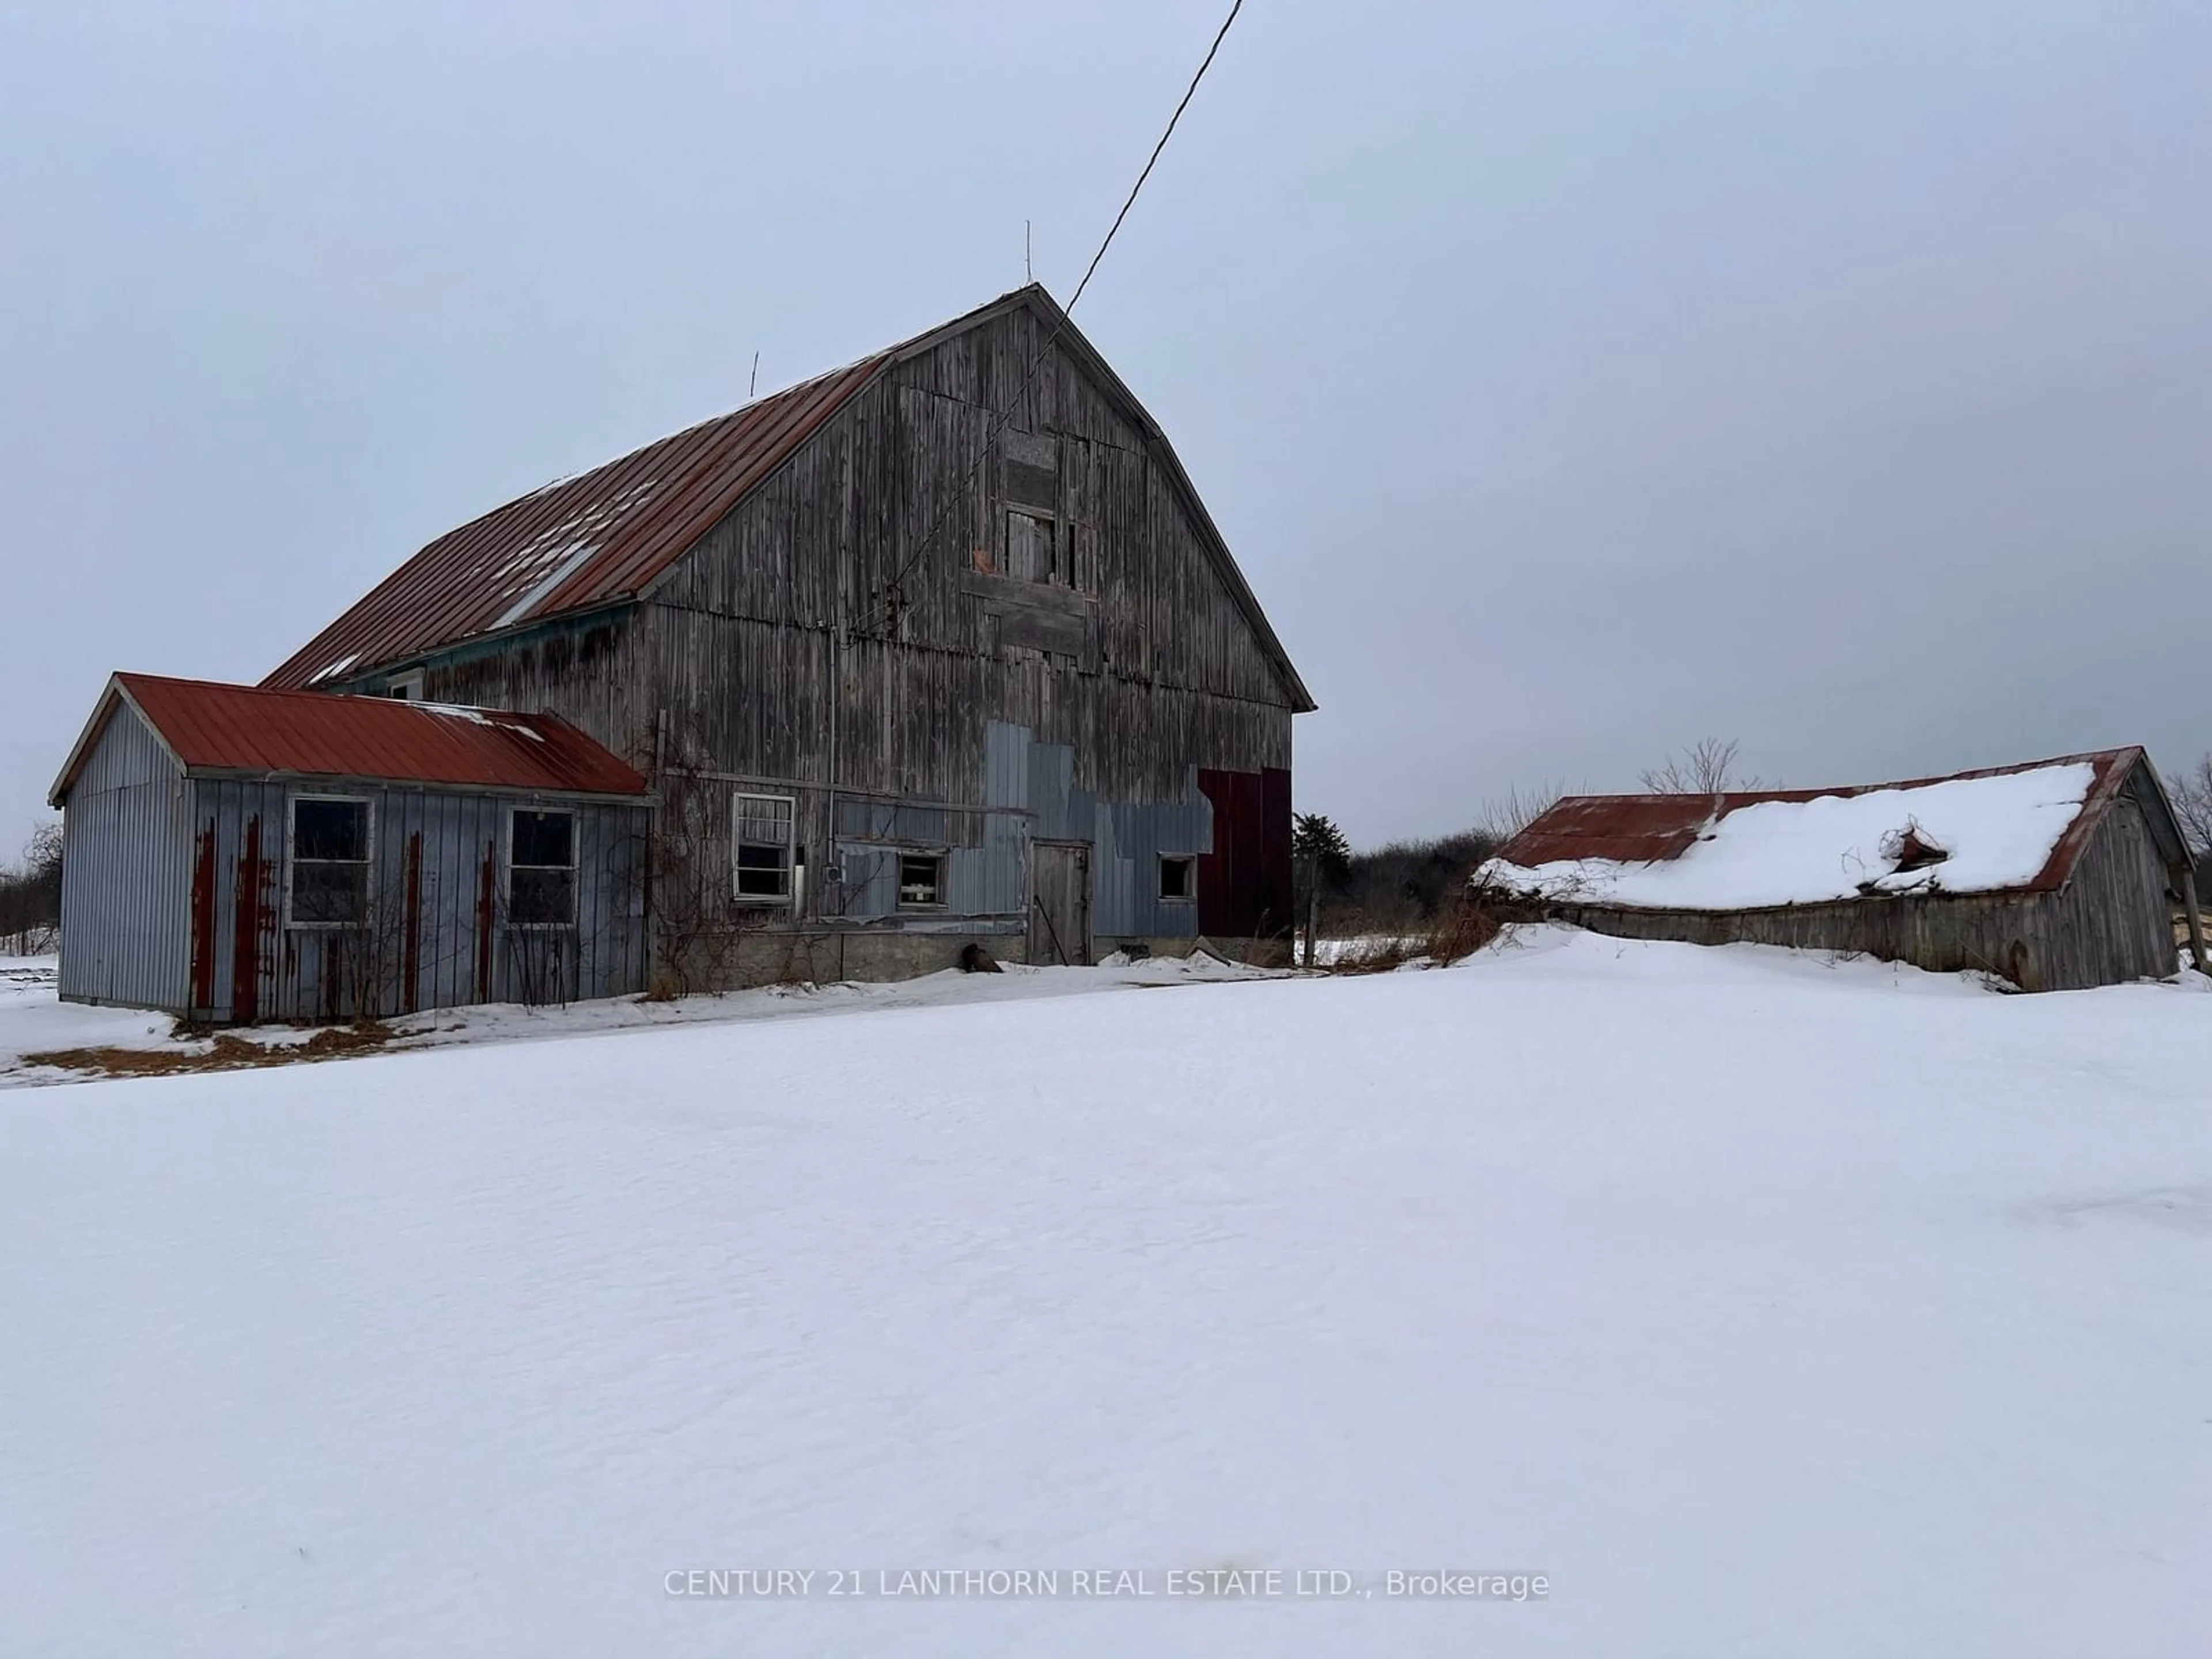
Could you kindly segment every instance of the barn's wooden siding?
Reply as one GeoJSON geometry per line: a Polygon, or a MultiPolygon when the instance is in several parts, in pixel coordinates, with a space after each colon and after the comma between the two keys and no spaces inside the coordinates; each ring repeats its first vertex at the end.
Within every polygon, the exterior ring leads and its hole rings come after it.
{"type": "Polygon", "coordinates": [[[2170,888],[2177,878],[2167,870],[2135,795],[2124,793],[2118,798],[2080,858],[2065,888],[2045,899],[2049,917],[2042,959],[2049,988],[2069,988],[2172,975],[2178,967],[2170,888]]]}
{"type": "Polygon", "coordinates": [[[2136,798],[2124,793],[2102,817],[2064,887],[2056,891],[1917,896],[1869,896],[1837,902],[1735,911],[1648,910],[1567,904],[1547,907],[1543,913],[1612,936],[1712,945],[1747,942],[1869,956],[1942,972],[1980,969],[2031,990],[2072,989],[2171,975],[2177,970],[2167,872],[2136,798]]]}
{"type": "Polygon", "coordinates": [[[1018,307],[900,361],[831,418],[778,472],[720,521],[635,605],[448,653],[425,665],[431,699],[557,713],[639,765],[685,758],[722,799],[742,788],[794,796],[799,844],[811,872],[805,916],[746,917],[786,926],[851,921],[1018,934],[1029,904],[1024,859],[1030,837],[1060,834],[1094,844],[1095,928],[1103,937],[1171,937],[1197,931],[1199,907],[1159,901],[1155,866],[1161,853],[1227,854],[1199,773],[1249,775],[1255,810],[1234,825],[1247,838],[1235,902],[1214,895],[1215,923],[1250,932],[1288,923],[1288,777],[1295,694],[1215,554],[1195,501],[1115,396],[1067,349],[1049,351],[1003,435],[979,466],[993,413],[1012,398],[1043,341],[1038,316],[1018,307]],[[885,871],[901,844],[948,852],[946,916],[900,916],[885,871]],[[1050,522],[1062,579],[1040,581],[1007,571],[1015,508],[1050,522]],[[1054,775],[1065,771],[1057,801],[1040,803],[1012,775],[1054,775]]]}

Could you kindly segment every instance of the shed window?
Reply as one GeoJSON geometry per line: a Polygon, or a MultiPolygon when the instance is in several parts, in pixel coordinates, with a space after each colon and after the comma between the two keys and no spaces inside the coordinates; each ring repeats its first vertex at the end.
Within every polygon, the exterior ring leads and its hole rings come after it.
{"type": "Polygon", "coordinates": [[[576,892],[574,816],[570,811],[518,809],[512,812],[509,860],[508,921],[517,927],[568,927],[574,923],[576,892]]]}
{"type": "Polygon", "coordinates": [[[424,698],[426,677],[422,672],[417,672],[398,677],[389,683],[384,695],[390,699],[410,701],[421,701],[424,698]]]}
{"type": "Polygon", "coordinates": [[[789,903],[793,896],[794,800],[789,797],[739,794],[733,799],[734,893],[738,902],[751,903],[789,903]]]}
{"type": "Polygon", "coordinates": [[[366,799],[324,797],[296,797],[291,804],[290,873],[288,921],[294,926],[343,927],[362,925],[368,921],[369,889],[369,805],[366,799]]]}
{"type": "Polygon", "coordinates": [[[1195,878],[1195,859],[1188,856],[1163,856],[1159,861],[1159,896],[1164,900],[1188,901],[1194,896],[1195,878]]]}
{"type": "Polygon", "coordinates": [[[902,854],[899,862],[899,904],[903,908],[933,908],[943,905],[943,878],[944,860],[940,854],[902,854]]]}

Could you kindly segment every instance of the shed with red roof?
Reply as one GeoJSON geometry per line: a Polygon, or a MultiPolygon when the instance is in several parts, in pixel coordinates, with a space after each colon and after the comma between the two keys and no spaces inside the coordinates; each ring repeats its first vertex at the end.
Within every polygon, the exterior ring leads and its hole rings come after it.
{"type": "Polygon", "coordinates": [[[66,815],[60,994],[65,1000],[161,1009],[204,1023],[380,1017],[483,1000],[556,1002],[643,990],[647,971],[643,873],[652,802],[637,769],[569,725],[549,715],[118,673],[105,689],[50,795],[66,815]]]}
{"type": "Polygon", "coordinates": [[[2198,965],[2204,965],[2202,927],[2188,847],[2166,793],[2142,749],[2129,747],[1893,783],[1836,788],[1565,798],[1526,826],[1476,872],[1476,884],[1492,901],[1619,936],[1705,943],[1757,942],[1866,955],[1940,971],[1980,970],[2027,989],[2075,988],[2170,975],[2177,969],[2175,915],[2184,913],[2198,965]]]}

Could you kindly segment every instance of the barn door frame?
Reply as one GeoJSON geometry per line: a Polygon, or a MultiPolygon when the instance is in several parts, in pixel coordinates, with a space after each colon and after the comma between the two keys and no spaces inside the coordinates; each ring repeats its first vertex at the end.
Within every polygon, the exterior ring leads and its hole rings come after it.
{"type": "Polygon", "coordinates": [[[1030,842],[1030,961],[1037,963],[1040,937],[1052,953],[1052,959],[1066,965],[1090,965],[1092,960],[1093,847],[1088,841],[1036,838],[1030,842]],[[1045,854],[1071,854],[1074,867],[1077,927],[1064,927],[1062,919],[1054,915],[1045,902],[1041,878],[1045,854]],[[1073,941],[1066,936],[1072,931],[1080,935],[1073,941]]]}

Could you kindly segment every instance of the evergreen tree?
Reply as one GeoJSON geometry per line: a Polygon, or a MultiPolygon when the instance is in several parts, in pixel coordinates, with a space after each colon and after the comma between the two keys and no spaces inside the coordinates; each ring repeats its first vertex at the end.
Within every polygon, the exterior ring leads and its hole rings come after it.
{"type": "Polygon", "coordinates": [[[1302,887],[1311,872],[1325,890],[1341,891],[1350,878],[1352,853],[1346,836],[1330,817],[1320,813],[1296,813],[1293,821],[1293,852],[1302,887]]]}

